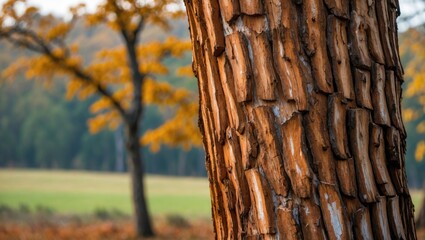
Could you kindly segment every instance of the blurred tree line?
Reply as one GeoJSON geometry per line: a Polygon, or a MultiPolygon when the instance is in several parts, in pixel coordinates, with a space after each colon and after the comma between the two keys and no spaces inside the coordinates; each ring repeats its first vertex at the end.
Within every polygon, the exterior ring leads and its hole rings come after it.
{"type": "MultiPolygon", "coordinates": [[[[89,133],[86,122],[92,116],[88,109],[96,98],[92,97],[83,102],[75,99],[66,100],[64,94],[66,87],[62,80],[54,83],[41,85],[33,81],[26,81],[22,75],[15,80],[0,86],[0,167],[60,168],[111,171],[125,171],[126,167],[124,146],[122,146],[123,132],[122,127],[113,132],[106,130],[94,135],[89,133]]],[[[157,174],[205,176],[203,150],[196,147],[187,152],[180,148],[172,148],[164,146],[158,153],[142,151],[145,156],[147,172],[157,174]]],[[[79,43],[81,52],[84,58],[88,58],[102,48],[113,48],[119,44],[119,39],[109,29],[100,26],[87,30],[82,23],[77,23],[75,29],[71,33],[69,41],[79,43]]],[[[143,33],[141,41],[164,40],[169,34],[182,38],[188,38],[187,24],[183,19],[172,23],[172,30],[166,33],[160,29],[153,27],[146,29],[143,33]]],[[[150,106],[146,110],[143,126],[143,131],[157,127],[170,117],[166,109],[150,106]]],[[[0,70],[4,68],[24,53],[13,49],[8,43],[0,42],[0,70]]],[[[174,75],[168,75],[165,80],[177,87],[183,87],[196,91],[196,80],[174,75]]],[[[191,63],[191,57],[189,54],[182,59],[167,58],[164,63],[173,70],[191,63]]],[[[0,79],[7,83],[8,79],[0,79]]]]}
{"type": "Polygon", "coordinates": [[[423,173],[425,172],[425,84],[425,23],[414,28],[409,29],[400,35],[400,50],[405,71],[405,82],[403,86],[404,90],[403,109],[403,117],[408,134],[407,139],[407,144],[406,163],[409,185],[415,188],[420,188],[425,185],[425,177],[423,173]]]}

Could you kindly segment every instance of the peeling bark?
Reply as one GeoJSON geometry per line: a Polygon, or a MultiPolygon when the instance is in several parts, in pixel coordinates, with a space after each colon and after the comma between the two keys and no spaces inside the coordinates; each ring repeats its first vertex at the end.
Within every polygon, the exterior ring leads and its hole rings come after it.
{"type": "Polygon", "coordinates": [[[355,212],[354,217],[354,234],[356,239],[365,239],[363,240],[373,239],[372,225],[371,223],[369,211],[367,208],[360,208],[355,212]]]}
{"type": "Polygon", "coordinates": [[[218,56],[225,50],[224,39],[223,28],[220,20],[219,19],[220,11],[219,6],[217,0],[212,0],[210,1],[203,1],[203,11],[205,14],[206,26],[208,30],[209,35],[209,39],[212,47],[214,56],[218,56]]]}
{"type": "Polygon", "coordinates": [[[373,230],[375,239],[381,240],[386,239],[391,239],[390,230],[390,226],[388,222],[387,209],[387,201],[385,197],[380,197],[378,202],[372,205],[371,212],[371,219],[374,224],[374,226],[373,230]]]}
{"type": "Polygon", "coordinates": [[[383,50],[385,57],[385,65],[389,67],[394,67],[395,65],[394,58],[391,45],[390,40],[391,35],[389,31],[389,18],[388,14],[389,14],[387,2],[387,0],[376,0],[376,10],[379,29],[383,50]]]}
{"type": "Polygon", "coordinates": [[[212,204],[213,223],[217,239],[416,239],[413,217],[413,207],[407,186],[404,155],[406,134],[401,117],[401,85],[403,81],[398,49],[395,20],[399,12],[397,1],[298,0],[294,1],[268,0],[212,0],[185,0],[193,45],[193,68],[198,79],[200,94],[200,126],[203,136],[212,204]]]}
{"type": "Polygon", "coordinates": [[[319,178],[323,182],[330,184],[336,184],[335,163],[335,158],[332,152],[330,141],[329,132],[327,129],[327,123],[326,118],[328,109],[327,108],[327,96],[319,93],[310,96],[310,111],[305,115],[303,124],[306,130],[306,136],[309,144],[308,145],[311,151],[314,167],[317,171],[319,178]]]}
{"type": "Polygon", "coordinates": [[[311,177],[309,166],[304,150],[305,143],[304,136],[302,130],[301,114],[295,114],[291,119],[281,126],[282,145],[283,151],[283,155],[285,170],[291,182],[292,188],[296,195],[303,198],[307,198],[310,197],[312,184],[311,181],[312,175],[311,177]]]}
{"type": "Polygon", "coordinates": [[[356,12],[352,10],[350,20],[350,30],[351,48],[352,48],[350,53],[353,64],[357,67],[365,68],[370,69],[371,65],[371,61],[367,44],[367,35],[366,30],[367,26],[365,17],[361,16],[356,12]]]}
{"type": "Polygon", "coordinates": [[[329,48],[332,61],[332,68],[334,77],[336,84],[337,90],[346,98],[351,100],[355,98],[350,64],[348,48],[348,43],[346,29],[346,23],[343,21],[332,15],[329,15],[327,21],[328,25],[327,34],[328,48],[329,48]]]}
{"type": "Polygon", "coordinates": [[[288,207],[284,207],[280,206],[277,210],[277,219],[278,223],[277,224],[279,231],[279,238],[291,240],[301,239],[301,238],[297,223],[293,215],[293,209],[288,207]]]}
{"type": "Polygon", "coordinates": [[[262,168],[265,173],[266,177],[271,185],[276,194],[286,197],[290,188],[289,183],[287,183],[286,176],[283,165],[279,147],[276,141],[277,137],[275,131],[276,131],[273,124],[274,123],[269,120],[273,119],[273,114],[270,108],[264,107],[259,107],[254,110],[254,119],[255,123],[258,123],[257,130],[258,128],[258,139],[260,151],[260,155],[257,160],[258,163],[262,168]]]}
{"type": "Polygon", "coordinates": [[[241,12],[247,15],[259,15],[263,13],[264,9],[264,7],[261,0],[239,0],[240,4],[241,12]]]}
{"type": "Polygon", "coordinates": [[[343,161],[337,161],[336,164],[336,169],[340,187],[341,188],[341,192],[347,196],[356,197],[357,197],[357,192],[356,181],[352,180],[356,178],[356,173],[354,164],[354,160],[351,158],[343,161]]]}
{"type": "Polygon", "coordinates": [[[389,222],[392,236],[393,239],[398,239],[402,240],[407,239],[403,225],[402,218],[400,210],[400,205],[398,196],[393,198],[389,198],[387,207],[388,215],[389,222]]]}
{"type": "Polygon", "coordinates": [[[361,107],[366,108],[373,111],[373,107],[371,98],[370,94],[371,84],[370,73],[371,72],[358,69],[354,69],[354,73],[355,89],[357,105],[361,107]]]}
{"type": "Polygon", "coordinates": [[[324,184],[319,184],[320,205],[321,207],[325,225],[328,234],[328,238],[332,240],[335,239],[346,240],[350,239],[350,234],[348,220],[346,214],[344,210],[342,201],[335,187],[330,185],[324,184]]]}
{"type": "Polygon", "coordinates": [[[225,20],[228,22],[232,21],[240,15],[240,10],[239,1],[227,0],[219,0],[219,2],[221,13],[225,20]]]}
{"type": "MultiPolygon", "coordinates": [[[[310,55],[312,71],[315,77],[315,83],[318,89],[329,94],[333,91],[332,75],[331,67],[328,59],[329,59],[326,47],[326,36],[322,33],[326,31],[326,11],[324,11],[324,3],[320,0],[309,0],[303,2],[303,12],[305,20],[307,33],[305,37],[307,54],[310,55]]],[[[333,4],[335,10],[336,2],[340,2],[336,0],[333,4]]]]}
{"type": "Polygon", "coordinates": [[[372,79],[371,77],[372,85],[372,93],[371,91],[373,108],[374,109],[373,114],[373,119],[375,123],[382,125],[389,126],[391,125],[390,118],[388,111],[385,93],[385,66],[375,63],[372,69],[372,79]]]}
{"type": "Polygon", "coordinates": [[[303,239],[313,239],[322,240],[327,239],[321,215],[320,208],[319,204],[314,202],[313,199],[304,199],[301,204],[300,211],[301,224],[303,239]]]}
{"type": "Polygon", "coordinates": [[[401,155],[401,153],[402,155],[400,143],[401,145],[399,132],[397,129],[393,128],[388,128],[386,131],[386,144],[388,156],[387,158],[389,164],[399,169],[402,167],[402,159],[401,155]]]}
{"type": "Polygon", "coordinates": [[[384,131],[382,128],[377,125],[372,123],[370,127],[370,143],[371,145],[369,149],[370,158],[371,160],[375,178],[376,183],[377,183],[382,194],[388,196],[395,196],[395,192],[387,167],[387,160],[386,162],[387,157],[385,152],[384,131]]]}
{"type": "Polygon", "coordinates": [[[233,72],[235,89],[238,89],[235,92],[238,102],[250,101],[252,98],[252,78],[253,76],[250,63],[248,51],[243,34],[239,32],[234,32],[226,37],[226,42],[228,47],[226,49],[226,53],[230,61],[233,72]]]}
{"type": "Polygon", "coordinates": [[[399,129],[401,131],[405,130],[404,129],[404,128],[401,117],[400,105],[400,101],[396,88],[396,80],[394,75],[394,71],[388,70],[387,69],[386,74],[385,88],[386,94],[387,104],[390,115],[392,125],[399,129]]]}
{"type": "Polygon", "coordinates": [[[275,91],[276,87],[276,78],[274,69],[272,64],[269,64],[269,61],[272,57],[271,48],[269,42],[267,38],[267,32],[265,31],[267,24],[265,17],[251,16],[243,17],[243,22],[247,29],[247,37],[249,41],[249,45],[253,56],[251,60],[255,83],[256,93],[259,99],[264,100],[276,100],[276,95],[275,91]]]}
{"type": "Polygon", "coordinates": [[[368,152],[364,150],[369,148],[369,112],[363,109],[353,109],[349,111],[349,127],[351,148],[355,162],[358,191],[360,201],[367,203],[376,202],[376,198],[379,194],[375,183],[371,163],[368,152]]]}
{"type": "Polygon", "coordinates": [[[328,122],[330,136],[330,140],[333,152],[338,158],[342,159],[346,159],[350,157],[350,154],[348,146],[348,138],[346,124],[346,117],[347,103],[345,99],[339,94],[334,94],[329,97],[329,101],[328,106],[329,107],[328,122]]]}
{"type": "Polygon", "coordinates": [[[257,169],[250,169],[245,171],[245,173],[248,183],[253,206],[252,211],[254,212],[256,225],[258,226],[258,230],[260,234],[267,235],[272,234],[276,232],[275,225],[275,219],[273,215],[273,208],[271,192],[266,183],[265,180],[257,169]]]}
{"type": "Polygon", "coordinates": [[[343,18],[348,18],[349,5],[349,1],[347,0],[325,0],[326,5],[327,7],[333,15],[343,18]]]}

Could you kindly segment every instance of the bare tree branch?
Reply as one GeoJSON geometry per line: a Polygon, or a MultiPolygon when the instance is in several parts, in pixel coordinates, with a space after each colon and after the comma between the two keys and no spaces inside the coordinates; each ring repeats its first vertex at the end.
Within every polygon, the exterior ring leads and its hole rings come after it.
{"type": "Polygon", "coordinates": [[[136,26],[135,30],[134,28],[133,35],[136,40],[137,39],[140,32],[143,31],[144,26],[145,22],[145,20],[143,16],[140,16],[140,18],[137,25],[136,26]]]}

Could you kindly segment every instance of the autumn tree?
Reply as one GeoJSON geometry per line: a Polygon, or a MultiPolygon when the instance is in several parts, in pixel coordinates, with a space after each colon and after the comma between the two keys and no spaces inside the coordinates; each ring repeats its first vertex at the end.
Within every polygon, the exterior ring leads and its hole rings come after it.
{"type": "Polygon", "coordinates": [[[96,115],[89,122],[90,131],[95,132],[107,126],[114,128],[123,123],[125,130],[125,141],[129,159],[132,184],[132,194],[135,214],[137,234],[141,236],[152,236],[153,232],[146,200],[143,180],[144,170],[140,147],[140,143],[151,144],[151,148],[155,150],[162,144],[174,145],[183,144],[186,148],[190,142],[196,143],[198,134],[193,120],[197,113],[197,104],[189,91],[182,89],[175,89],[167,83],[156,81],[155,76],[167,74],[168,70],[161,60],[167,57],[181,57],[190,47],[189,43],[172,37],[162,42],[140,43],[140,36],[146,26],[158,26],[168,30],[170,19],[182,16],[182,12],[176,9],[177,2],[173,0],[157,0],[148,2],[132,0],[104,0],[94,13],[85,13],[83,4],[70,9],[72,17],[68,20],[59,20],[50,15],[41,15],[36,7],[31,6],[24,0],[9,0],[2,5],[0,16],[0,39],[4,39],[17,46],[29,50],[35,54],[23,58],[13,63],[2,73],[6,79],[25,71],[26,78],[51,80],[55,77],[64,77],[68,80],[67,97],[76,96],[83,99],[96,93],[100,98],[89,109],[96,115]],[[104,23],[121,37],[122,45],[114,49],[102,49],[89,63],[80,56],[77,45],[70,43],[67,39],[77,20],[84,20],[89,27],[104,23]],[[175,106],[174,117],[157,129],[148,131],[143,137],[140,136],[141,124],[145,104],[156,104],[162,106],[175,106]]]}
{"type": "Polygon", "coordinates": [[[214,226],[217,239],[243,238],[254,239],[416,239],[412,203],[407,184],[404,157],[406,132],[402,121],[400,104],[404,72],[399,59],[396,19],[399,14],[398,1],[375,0],[338,1],[334,0],[274,1],[185,0],[193,47],[193,69],[198,79],[200,96],[200,126],[206,151],[206,163],[210,185],[214,226]]]}

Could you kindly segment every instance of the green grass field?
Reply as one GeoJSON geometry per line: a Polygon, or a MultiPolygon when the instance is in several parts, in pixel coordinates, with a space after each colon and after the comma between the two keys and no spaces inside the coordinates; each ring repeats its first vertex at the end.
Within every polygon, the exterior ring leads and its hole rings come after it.
{"type": "Polygon", "coordinates": [[[411,189],[410,192],[412,199],[412,201],[415,207],[415,214],[417,214],[421,208],[423,197],[424,199],[424,195],[423,190],[417,190],[411,189]]]}
{"type": "MultiPolygon", "coordinates": [[[[13,208],[18,208],[22,204],[34,209],[38,206],[44,206],[52,209],[58,213],[90,214],[99,209],[111,210],[115,209],[128,214],[131,214],[131,207],[129,187],[129,176],[125,174],[67,171],[8,170],[0,170],[0,205],[4,204],[13,208]]],[[[210,217],[210,208],[209,191],[207,179],[201,178],[184,178],[153,176],[147,176],[147,193],[150,209],[154,216],[179,215],[189,219],[210,217]]],[[[412,198],[418,213],[423,195],[423,191],[411,190],[412,198]]]]}
{"type": "MultiPolygon", "coordinates": [[[[57,213],[90,214],[99,209],[111,210],[115,209],[127,214],[131,214],[130,186],[128,174],[101,173],[95,172],[60,171],[16,170],[0,170],[0,205],[5,205],[17,209],[22,203],[34,211],[38,205],[50,208],[57,213]]],[[[207,179],[199,178],[184,178],[153,176],[147,176],[146,183],[148,202],[153,216],[178,215],[188,218],[210,218],[210,210],[209,189],[207,179]]]]}

